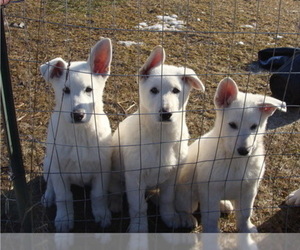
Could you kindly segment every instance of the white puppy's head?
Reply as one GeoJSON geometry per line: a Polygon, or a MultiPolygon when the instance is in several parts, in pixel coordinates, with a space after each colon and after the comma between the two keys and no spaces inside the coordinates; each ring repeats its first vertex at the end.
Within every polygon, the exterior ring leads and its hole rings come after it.
{"type": "Polygon", "coordinates": [[[61,112],[67,122],[79,124],[80,123],[85,123],[90,121],[95,112],[102,112],[103,107],[102,98],[103,90],[110,71],[110,67],[112,56],[112,47],[110,39],[106,38],[97,42],[95,46],[92,49],[87,61],[83,62],[70,62],[69,64],[61,58],[54,59],[40,66],[40,70],[42,75],[46,81],[51,83],[55,92],[56,105],[55,112],[61,112]]]}
{"type": "Polygon", "coordinates": [[[145,63],[139,71],[139,83],[140,105],[140,111],[150,117],[156,122],[175,122],[182,118],[182,113],[185,109],[191,88],[198,89],[204,91],[205,89],[203,84],[192,69],[167,65],[164,65],[165,57],[165,51],[161,46],[157,46],[153,50],[145,63]]]}
{"type": "Polygon", "coordinates": [[[215,96],[214,102],[217,109],[217,117],[216,124],[221,125],[220,130],[220,135],[225,148],[234,156],[250,156],[257,144],[264,134],[268,117],[274,113],[277,108],[282,111],[286,111],[286,105],[284,102],[268,96],[246,93],[239,92],[237,85],[231,78],[224,78],[219,84],[215,96]]]}

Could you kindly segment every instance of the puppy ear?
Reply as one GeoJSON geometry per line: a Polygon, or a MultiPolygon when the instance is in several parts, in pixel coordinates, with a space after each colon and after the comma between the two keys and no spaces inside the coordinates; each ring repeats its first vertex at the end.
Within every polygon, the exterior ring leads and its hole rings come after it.
{"type": "Polygon", "coordinates": [[[285,112],[287,111],[286,104],[286,103],[280,100],[276,99],[272,97],[266,96],[263,101],[258,104],[259,109],[262,113],[268,115],[266,116],[271,116],[276,110],[277,109],[282,111],[285,112]]]}
{"type": "Polygon", "coordinates": [[[102,39],[96,43],[94,47],[92,47],[91,52],[88,59],[88,62],[90,66],[91,70],[91,72],[96,74],[100,74],[104,76],[108,75],[110,72],[110,68],[112,57],[112,47],[111,40],[108,38],[104,38],[102,39]]]}
{"type": "Polygon", "coordinates": [[[139,71],[139,74],[141,78],[147,78],[147,77],[152,69],[164,63],[165,59],[165,52],[162,46],[159,45],[154,48],[145,63],[139,71]]]}
{"type": "Polygon", "coordinates": [[[42,75],[47,82],[51,82],[51,80],[58,79],[60,79],[64,73],[67,67],[67,63],[61,58],[56,58],[40,66],[40,71],[42,75]]]}
{"type": "Polygon", "coordinates": [[[234,80],[229,77],[227,78],[225,78],[222,80],[220,82],[217,89],[214,100],[216,107],[221,108],[225,108],[227,107],[237,98],[238,92],[239,91],[237,85],[234,80]]]}
{"type": "Polygon", "coordinates": [[[192,88],[203,91],[203,92],[205,91],[205,87],[201,80],[198,78],[196,74],[192,69],[186,68],[185,70],[185,74],[182,78],[182,80],[191,86],[192,88]]]}

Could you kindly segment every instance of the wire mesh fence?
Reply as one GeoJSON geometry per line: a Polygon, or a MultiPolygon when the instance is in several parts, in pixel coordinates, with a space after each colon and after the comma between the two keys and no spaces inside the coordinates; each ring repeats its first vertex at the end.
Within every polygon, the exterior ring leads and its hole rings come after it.
{"type": "MultiPolygon", "coordinates": [[[[91,53],[91,49],[101,37],[110,38],[112,43],[112,59],[109,77],[106,82],[103,94],[104,111],[110,122],[112,132],[116,132],[121,121],[138,109],[144,97],[138,90],[142,80],[139,71],[155,46],[160,45],[164,48],[166,55],[165,64],[192,69],[205,86],[205,92],[195,90],[191,91],[187,105],[180,115],[185,117],[191,140],[183,139],[189,144],[212,129],[214,125],[216,114],[214,103],[214,97],[219,81],[228,75],[235,80],[242,92],[272,96],[269,84],[273,66],[271,62],[271,69],[265,70],[257,66],[258,52],[263,49],[284,47],[299,48],[300,32],[300,2],[292,0],[281,1],[263,0],[259,1],[243,0],[221,1],[212,0],[194,1],[184,0],[158,1],[152,0],[76,1],[27,1],[13,1],[3,9],[8,50],[13,89],[27,182],[30,195],[33,228],[33,232],[55,232],[56,207],[45,208],[41,203],[41,199],[46,189],[46,184],[43,178],[43,162],[48,144],[47,137],[47,129],[55,104],[55,93],[52,85],[44,80],[40,71],[40,66],[58,57],[62,58],[66,63],[65,73],[73,61],[86,61],[91,53]]],[[[288,104],[288,113],[276,112],[269,120],[264,136],[266,171],[261,181],[253,209],[252,221],[258,228],[258,232],[299,232],[300,218],[299,207],[288,207],[285,203],[285,197],[291,192],[299,188],[299,147],[299,117],[299,104],[288,104]]],[[[121,212],[112,213],[111,227],[103,228],[95,223],[92,211],[91,186],[79,187],[73,184],[71,188],[74,202],[74,232],[126,232],[130,222],[129,206],[124,195],[121,212]]],[[[19,232],[20,224],[17,214],[16,200],[10,179],[10,161],[7,153],[4,129],[1,133],[1,232],[19,232]]],[[[201,226],[193,229],[167,227],[161,217],[161,212],[156,203],[157,192],[152,190],[145,195],[148,206],[145,216],[148,222],[149,232],[202,232],[200,210],[197,209],[194,214],[201,226]]],[[[221,215],[220,224],[221,231],[236,232],[235,219],[234,215],[221,215]]],[[[72,138],[80,138],[70,126],[72,138]]],[[[134,134],[139,134],[144,128],[140,124],[134,134]]],[[[162,133],[158,144],[163,145],[171,141],[164,142],[162,133]]],[[[77,161],[82,157],[78,154],[72,160],[77,161]]],[[[146,144],[155,145],[151,138],[146,144]]],[[[64,116],[64,110],[60,110],[59,115],[64,116]]],[[[94,99],[102,99],[94,93],[94,99]]],[[[69,173],[78,174],[70,168],[69,173]]],[[[167,68],[162,67],[163,72],[167,73],[167,68]]],[[[64,94],[69,91],[63,86],[64,94]]],[[[182,135],[182,126],[178,133],[182,135]]],[[[78,147],[86,147],[77,143],[78,147]]],[[[143,146],[137,145],[141,151],[143,146]]],[[[160,151],[160,156],[166,152],[160,151]]]]}

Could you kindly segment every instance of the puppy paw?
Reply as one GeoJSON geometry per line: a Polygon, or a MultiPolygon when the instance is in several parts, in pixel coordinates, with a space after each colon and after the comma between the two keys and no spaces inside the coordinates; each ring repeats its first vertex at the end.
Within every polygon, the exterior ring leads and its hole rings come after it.
{"type": "Polygon", "coordinates": [[[133,222],[133,223],[131,222],[128,228],[128,232],[131,233],[147,233],[148,231],[148,224],[146,223],[137,223],[133,222]]]}
{"type": "Polygon", "coordinates": [[[167,226],[170,228],[174,228],[172,229],[179,228],[181,226],[181,222],[179,214],[178,214],[175,212],[171,213],[165,214],[161,214],[162,219],[166,225],[167,226]]]}
{"type": "Polygon", "coordinates": [[[111,213],[109,209],[102,209],[104,210],[94,211],[94,216],[96,223],[100,223],[101,227],[105,228],[106,227],[110,226],[111,224],[111,213]]]}
{"type": "Polygon", "coordinates": [[[286,204],[290,206],[300,206],[300,189],[296,190],[289,194],[286,198],[286,204]]]}
{"type": "Polygon", "coordinates": [[[234,210],[234,208],[232,204],[229,200],[221,200],[220,205],[220,211],[223,213],[227,214],[231,214],[234,210]]]}
{"type": "Polygon", "coordinates": [[[42,194],[41,201],[42,205],[45,207],[49,207],[55,204],[55,196],[54,192],[47,192],[47,190],[43,196],[42,194]]]}
{"type": "Polygon", "coordinates": [[[181,215],[180,213],[180,223],[181,223],[180,227],[187,228],[194,228],[198,226],[198,222],[196,218],[191,214],[186,213],[182,213],[181,215]]]}
{"type": "Polygon", "coordinates": [[[256,226],[251,223],[247,223],[247,225],[243,227],[239,228],[239,232],[242,233],[257,233],[258,231],[256,227],[256,226]]]}
{"type": "Polygon", "coordinates": [[[258,233],[257,227],[253,225],[249,230],[250,233],[258,233]]]}
{"type": "Polygon", "coordinates": [[[58,215],[55,219],[55,222],[56,232],[62,232],[66,233],[73,229],[74,225],[74,220],[69,217],[71,216],[66,216],[58,217],[58,215]]]}

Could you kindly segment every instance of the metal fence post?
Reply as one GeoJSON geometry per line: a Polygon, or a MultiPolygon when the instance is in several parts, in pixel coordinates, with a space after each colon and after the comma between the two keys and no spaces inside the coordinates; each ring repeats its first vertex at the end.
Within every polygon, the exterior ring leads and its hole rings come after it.
{"type": "Polygon", "coordinates": [[[1,9],[1,75],[0,80],[1,102],[1,107],[3,115],[3,119],[5,126],[6,135],[7,139],[7,143],[10,160],[10,164],[12,175],[12,180],[16,197],[18,208],[21,225],[21,232],[32,232],[31,216],[30,207],[30,201],[29,194],[26,183],[24,166],[23,165],[22,154],[19,136],[13,97],[11,82],[8,59],[6,42],[5,35],[3,13],[2,6],[1,9]]]}

